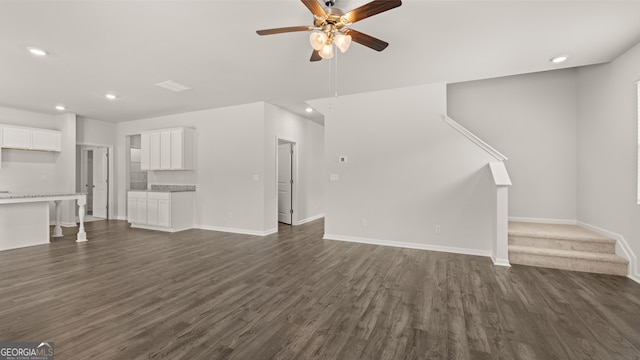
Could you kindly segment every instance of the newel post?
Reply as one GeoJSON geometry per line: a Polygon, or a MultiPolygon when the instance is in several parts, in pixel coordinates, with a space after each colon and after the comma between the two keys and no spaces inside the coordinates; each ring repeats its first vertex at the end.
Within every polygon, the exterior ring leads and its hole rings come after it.
{"type": "Polygon", "coordinates": [[[492,259],[495,265],[506,266],[510,266],[508,254],[508,187],[512,185],[504,163],[500,162],[493,162],[489,163],[495,186],[495,196],[494,239],[492,259]]]}

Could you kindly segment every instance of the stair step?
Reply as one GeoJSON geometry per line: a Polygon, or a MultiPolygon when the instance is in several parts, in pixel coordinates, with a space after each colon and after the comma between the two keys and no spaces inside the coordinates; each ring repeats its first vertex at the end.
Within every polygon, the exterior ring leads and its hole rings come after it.
{"type": "Polygon", "coordinates": [[[552,224],[517,222],[509,222],[509,227],[508,232],[509,236],[540,238],[547,238],[567,240],[585,241],[589,241],[615,244],[616,240],[610,239],[592,231],[585,229],[576,225],[552,224]]]}
{"type": "Polygon", "coordinates": [[[566,250],[584,251],[607,254],[615,254],[615,241],[608,239],[571,239],[539,237],[528,235],[509,235],[508,240],[509,245],[533,247],[566,250]]]}
{"type": "Polygon", "coordinates": [[[628,275],[628,261],[625,259],[614,254],[607,254],[570,250],[539,248],[525,246],[509,245],[509,261],[513,264],[517,264],[550,268],[597,273],[624,276],[628,275]]]}

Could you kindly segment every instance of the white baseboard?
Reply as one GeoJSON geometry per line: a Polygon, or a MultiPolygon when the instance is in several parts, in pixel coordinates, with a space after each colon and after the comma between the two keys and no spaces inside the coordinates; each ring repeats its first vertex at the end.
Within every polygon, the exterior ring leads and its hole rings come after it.
{"type": "Polygon", "coordinates": [[[298,225],[300,225],[313,221],[323,218],[324,218],[325,215],[324,214],[320,214],[315,216],[314,216],[301,220],[298,221],[298,225]]]}
{"type": "Polygon", "coordinates": [[[170,228],[158,226],[150,225],[135,224],[131,223],[131,228],[136,228],[149,230],[153,230],[172,233],[191,229],[191,227],[179,228],[170,228]]]}
{"type": "MultiPolygon", "coordinates": [[[[60,225],[62,227],[75,227],[79,225],[76,223],[61,222],[60,225]]],[[[55,222],[53,221],[49,223],[51,224],[49,225],[55,226],[55,222]]]]}
{"type": "Polygon", "coordinates": [[[540,223],[550,224],[567,225],[577,225],[577,220],[569,219],[555,219],[539,218],[517,217],[509,217],[507,220],[517,222],[540,223]]]}
{"type": "Polygon", "coordinates": [[[596,226],[579,221],[578,220],[578,225],[582,227],[607,237],[616,240],[616,255],[626,258],[629,262],[628,277],[638,283],[640,283],[640,271],[638,268],[638,261],[635,254],[624,237],[621,235],[596,226]]]}
{"type": "Polygon", "coordinates": [[[272,234],[277,233],[277,228],[270,229],[265,231],[249,230],[248,229],[232,228],[214,226],[202,225],[194,225],[194,228],[205,230],[217,231],[224,232],[240,234],[258,236],[267,236],[272,234]]]}
{"type": "Polygon", "coordinates": [[[126,222],[127,218],[126,216],[114,216],[116,217],[112,217],[111,219],[116,220],[125,220],[126,222]]]}
{"type": "Polygon", "coordinates": [[[362,243],[367,244],[397,247],[413,249],[443,252],[460,254],[478,256],[491,257],[491,251],[487,251],[483,250],[462,248],[450,247],[437,245],[403,242],[366,238],[337,235],[328,234],[324,234],[323,239],[328,240],[335,240],[340,241],[362,243]]]}
{"type": "Polygon", "coordinates": [[[509,263],[508,259],[499,259],[492,257],[491,256],[492,262],[493,260],[494,265],[498,266],[511,267],[510,263],[509,263]]]}

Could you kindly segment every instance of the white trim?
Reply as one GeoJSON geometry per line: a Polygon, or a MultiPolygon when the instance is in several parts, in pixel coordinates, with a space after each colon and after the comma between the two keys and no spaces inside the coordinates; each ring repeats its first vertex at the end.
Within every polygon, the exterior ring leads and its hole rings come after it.
{"type": "Polygon", "coordinates": [[[567,225],[576,225],[578,224],[577,220],[565,219],[553,219],[539,218],[517,217],[509,217],[509,221],[519,222],[536,223],[550,224],[567,225]]]}
{"type": "Polygon", "coordinates": [[[629,262],[628,269],[628,277],[638,283],[640,283],[640,269],[638,269],[638,261],[636,256],[624,237],[621,235],[596,226],[585,223],[578,220],[577,225],[605,236],[616,240],[616,255],[626,258],[629,262]]]}
{"type": "Polygon", "coordinates": [[[176,228],[170,228],[158,226],[151,225],[135,224],[131,223],[131,228],[137,228],[149,230],[153,230],[167,232],[173,233],[176,232],[192,229],[192,227],[176,228]]]}
{"type": "MultiPolygon", "coordinates": [[[[99,147],[108,149],[108,179],[107,218],[105,219],[120,219],[114,214],[117,210],[115,205],[116,201],[116,194],[115,187],[116,183],[115,170],[115,146],[107,144],[97,144],[81,142],[76,142],[76,147],[80,146],[81,150],[85,148],[97,148],[99,147]]],[[[78,164],[76,164],[76,172],[79,171],[83,172],[83,169],[78,169],[78,164]]],[[[129,166],[127,166],[127,173],[129,170],[129,166]]],[[[83,187],[81,183],[79,187],[83,187]]],[[[82,160],[80,165],[82,167],[82,160]]],[[[126,220],[126,216],[125,218],[122,220],[126,220]]]]}
{"type": "Polygon", "coordinates": [[[114,220],[121,220],[126,221],[127,219],[127,217],[125,216],[116,216],[115,215],[114,220]]]}
{"type": "Polygon", "coordinates": [[[466,137],[490,155],[500,161],[508,160],[508,158],[486,143],[460,124],[446,115],[443,115],[443,120],[449,125],[456,130],[461,134],[466,137]]]}
{"type": "Polygon", "coordinates": [[[324,234],[323,239],[326,240],[333,240],[368,244],[386,246],[423,250],[451,253],[476,256],[491,257],[491,251],[487,250],[483,250],[462,248],[451,247],[436,245],[394,241],[377,239],[365,238],[328,234],[324,234]]]}
{"type": "Polygon", "coordinates": [[[492,257],[491,258],[492,260],[494,265],[499,266],[511,267],[510,263],[509,263],[508,259],[499,259],[492,257]]]}
{"type": "Polygon", "coordinates": [[[298,225],[300,225],[313,221],[323,218],[324,218],[325,215],[324,214],[320,214],[315,216],[314,216],[301,220],[298,221],[298,225]]]}
{"type": "Polygon", "coordinates": [[[293,140],[276,135],[275,140],[275,210],[275,217],[276,231],[277,233],[278,213],[278,190],[279,158],[279,145],[280,140],[291,144],[291,150],[293,151],[292,164],[293,169],[292,172],[293,185],[291,189],[292,195],[292,202],[291,206],[293,211],[291,218],[291,226],[301,225],[298,218],[299,206],[299,170],[298,142],[293,140]]]}
{"type": "Polygon", "coordinates": [[[508,172],[505,167],[504,162],[491,162],[487,165],[489,165],[494,183],[497,186],[511,186],[512,184],[508,172]]]}
{"type": "Polygon", "coordinates": [[[249,230],[248,229],[232,228],[214,226],[202,225],[194,225],[194,228],[199,229],[206,230],[223,232],[241,234],[245,235],[262,236],[267,236],[272,234],[277,233],[277,228],[270,229],[265,231],[249,230]]]}
{"type": "MultiPolygon", "coordinates": [[[[78,223],[64,222],[62,222],[61,221],[60,226],[65,227],[74,227],[78,226],[78,223]]],[[[55,227],[55,221],[50,221],[50,225],[54,225],[55,227]]]]}

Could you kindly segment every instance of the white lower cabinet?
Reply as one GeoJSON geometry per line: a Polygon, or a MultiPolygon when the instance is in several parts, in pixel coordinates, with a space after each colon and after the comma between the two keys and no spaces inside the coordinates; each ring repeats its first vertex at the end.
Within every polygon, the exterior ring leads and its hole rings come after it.
{"type": "Polygon", "coordinates": [[[128,220],[134,228],[135,227],[172,232],[193,228],[193,212],[194,192],[152,192],[130,191],[128,194],[128,220]]]}

